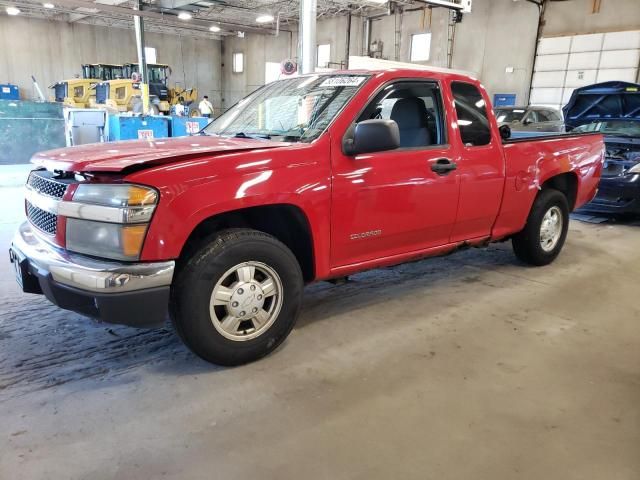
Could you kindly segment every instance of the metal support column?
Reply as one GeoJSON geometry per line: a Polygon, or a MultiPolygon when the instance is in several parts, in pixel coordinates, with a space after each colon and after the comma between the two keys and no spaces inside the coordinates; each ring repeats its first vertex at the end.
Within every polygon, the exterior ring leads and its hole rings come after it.
{"type": "Polygon", "coordinates": [[[345,51],[345,63],[344,68],[349,69],[350,44],[351,40],[351,31],[352,15],[350,11],[346,16],[347,20],[346,38],[345,51]]]}
{"type": "MultiPolygon", "coordinates": [[[[134,15],[134,21],[135,33],[139,67],[139,72],[141,76],[141,90],[144,115],[149,111],[149,97],[148,74],[145,49],[145,44],[144,21],[142,17],[138,15],[134,15]]],[[[143,4],[142,0],[136,0],[134,4],[134,10],[139,11],[143,10],[143,4]]]]}
{"type": "Polygon", "coordinates": [[[299,62],[302,74],[315,72],[316,64],[316,29],[317,7],[317,0],[300,0],[300,12],[299,51],[299,62]]]}
{"type": "Polygon", "coordinates": [[[371,52],[370,50],[371,38],[371,25],[372,19],[364,17],[364,23],[363,28],[364,32],[363,36],[364,36],[363,44],[362,55],[366,56],[370,56],[371,52]]]}

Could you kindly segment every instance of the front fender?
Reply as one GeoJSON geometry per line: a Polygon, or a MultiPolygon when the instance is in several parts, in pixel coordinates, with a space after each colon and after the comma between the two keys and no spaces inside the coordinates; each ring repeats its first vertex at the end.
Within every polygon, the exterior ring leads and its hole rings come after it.
{"type": "Polygon", "coordinates": [[[140,258],[145,261],[177,259],[190,235],[202,222],[214,216],[252,207],[282,204],[292,205],[300,210],[306,217],[311,231],[316,261],[315,272],[321,274],[329,269],[331,185],[330,176],[330,141],[326,134],[311,144],[297,144],[284,148],[233,153],[186,160],[154,167],[130,174],[125,180],[153,186],[160,192],[160,200],[149,227],[140,258]]]}

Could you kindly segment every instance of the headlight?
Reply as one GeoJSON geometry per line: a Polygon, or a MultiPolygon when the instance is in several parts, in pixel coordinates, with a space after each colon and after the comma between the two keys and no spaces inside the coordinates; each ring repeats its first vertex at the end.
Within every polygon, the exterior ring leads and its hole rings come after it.
{"type": "Polygon", "coordinates": [[[640,174],[640,162],[629,169],[626,173],[629,174],[640,174]]]}
{"type": "Polygon", "coordinates": [[[118,260],[138,260],[147,228],[147,224],[137,225],[125,225],[68,218],[66,226],[66,247],[69,251],[118,260]]]}
{"type": "Polygon", "coordinates": [[[67,217],[66,228],[66,248],[70,251],[111,259],[124,260],[135,260],[139,258],[148,226],[158,200],[158,194],[154,189],[143,186],[127,184],[112,185],[106,184],[82,184],[76,190],[71,201],[60,202],[58,214],[67,217]]]}

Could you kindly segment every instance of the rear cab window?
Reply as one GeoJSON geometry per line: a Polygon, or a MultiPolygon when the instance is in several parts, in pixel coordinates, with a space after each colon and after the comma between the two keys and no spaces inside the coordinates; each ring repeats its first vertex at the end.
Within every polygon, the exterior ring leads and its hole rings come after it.
{"type": "Polygon", "coordinates": [[[487,145],[491,143],[491,129],[487,114],[486,103],[479,90],[475,85],[469,83],[456,81],[451,83],[451,88],[454,99],[456,113],[458,120],[458,129],[463,143],[466,147],[470,147],[487,145]]]}

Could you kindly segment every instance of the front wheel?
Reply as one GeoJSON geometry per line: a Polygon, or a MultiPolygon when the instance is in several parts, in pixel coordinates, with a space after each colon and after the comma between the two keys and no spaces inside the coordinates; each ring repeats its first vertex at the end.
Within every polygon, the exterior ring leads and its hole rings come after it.
{"type": "Polygon", "coordinates": [[[568,230],[569,218],[569,209],[566,196],[560,191],[553,189],[544,189],[537,195],[528,218],[524,229],[512,238],[512,243],[515,254],[521,260],[532,265],[541,266],[551,263],[559,254],[564,244],[568,230]]]}
{"type": "Polygon", "coordinates": [[[287,336],[293,327],[300,308],[303,285],[303,278],[297,259],[287,247],[272,236],[254,230],[235,229],[222,232],[193,254],[178,274],[172,290],[171,311],[172,320],[179,335],[190,349],[200,357],[210,362],[227,366],[244,364],[259,359],[274,350],[287,336]]]}

